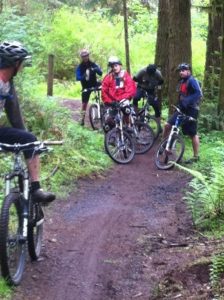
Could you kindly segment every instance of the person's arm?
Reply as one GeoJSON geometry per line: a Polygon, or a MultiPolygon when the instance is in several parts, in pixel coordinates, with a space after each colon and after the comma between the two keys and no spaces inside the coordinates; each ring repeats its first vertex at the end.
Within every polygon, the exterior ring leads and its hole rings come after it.
{"type": "Polygon", "coordinates": [[[157,81],[159,86],[163,84],[164,82],[164,80],[160,71],[157,69],[155,74],[156,74],[157,81]]]}
{"type": "Polygon", "coordinates": [[[92,67],[93,71],[95,71],[99,76],[103,76],[101,75],[103,74],[101,68],[96,64],[94,62],[92,67]]]}
{"type": "Polygon", "coordinates": [[[181,95],[180,98],[182,105],[184,108],[188,108],[186,107],[197,105],[200,100],[202,96],[202,93],[201,88],[198,82],[198,81],[191,77],[189,80],[188,84],[188,88],[189,94],[190,95],[186,96],[181,95]]]}
{"type": "Polygon", "coordinates": [[[123,98],[130,99],[135,96],[136,92],[136,85],[134,81],[129,74],[129,73],[126,72],[125,77],[125,91],[123,95],[123,98]]]}
{"type": "Polygon", "coordinates": [[[12,127],[25,130],[26,129],[25,126],[21,112],[19,102],[18,97],[13,84],[12,85],[10,93],[12,95],[11,99],[7,99],[7,100],[5,103],[5,110],[9,121],[12,126],[12,127]]]}
{"type": "Polygon", "coordinates": [[[142,71],[144,70],[140,70],[133,78],[133,80],[137,82],[138,83],[142,83],[143,79],[144,72],[142,71]]]}
{"type": "Polygon", "coordinates": [[[86,74],[82,74],[81,71],[80,65],[79,65],[76,70],[75,72],[76,80],[78,81],[82,81],[84,79],[85,75],[86,74]]]}
{"type": "Polygon", "coordinates": [[[111,94],[110,93],[111,89],[110,82],[110,74],[107,74],[104,78],[102,82],[101,94],[102,100],[105,104],[109,103],[108,104],[112,103],[114,99],[113,98],[111,94]]]}

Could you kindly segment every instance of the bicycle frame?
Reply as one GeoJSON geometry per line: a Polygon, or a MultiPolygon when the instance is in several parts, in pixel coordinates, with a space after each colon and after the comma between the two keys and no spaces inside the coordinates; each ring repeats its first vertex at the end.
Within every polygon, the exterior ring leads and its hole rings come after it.
{"type": "Polygon", "coordinates": [[[23,200],[22,206],[23,210],[22,214],[23,218],[22,238],[26,240],[28,233],[28,209],[29,189],[29,177],[27,169],[24,165],[21,152],[19,152],[14,154],[14,159],[13,168],[12,172],[9,173],[5,175],[5,196],[9,195],[9,194],[12,190],[13,186],[12,185],[12,180],[16,178],[19,180],[17,181],[19,185],[18,190],[19,193],[22,193],[24,202],[23,200]]]}

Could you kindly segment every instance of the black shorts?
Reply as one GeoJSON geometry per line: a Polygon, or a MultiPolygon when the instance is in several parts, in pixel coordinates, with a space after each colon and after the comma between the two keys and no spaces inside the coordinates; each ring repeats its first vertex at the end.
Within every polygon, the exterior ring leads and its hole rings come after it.
{"type": "MultiPolygon", "coordinates": [[[[19,143],[23,144],[33,142],[37,140],[35,136],[31,133],[25,130],[14,128],[13,128],[4,127],[0,128],[0,142],[10,144],[19,143]]],[[[25,158],[28,159],[32,157],[33,155],[33,151],[32,149],[30,150],[25,150],[24,153],[25,158]]]]}
{"type": "MultiPolygon", "coordinates": [[[[184,135],[188,135],[188,136],[192,137],[196,135],[197,135],[197,121],[185,121],[182,125],[182,131],[184,135]]],[[[184,113],[187,115],[192,117],[196,119],[198,118],[199,111],[197,109],[191,108],[184,113]]],[[[174,125],[178,114],[178,112],[175,112],[170,118],[168,121],[168,122],[170,125],[174,125]]]]}

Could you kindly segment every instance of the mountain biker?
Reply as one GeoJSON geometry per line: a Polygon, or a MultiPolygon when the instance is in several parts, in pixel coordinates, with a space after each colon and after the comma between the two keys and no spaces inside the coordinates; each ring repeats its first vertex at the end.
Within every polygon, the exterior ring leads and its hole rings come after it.
{"type": "MultiPolygon", "coordinates": [[[[36,137],[25,129],[21,113],[17,95],[13,83],[13,79],[22,68],[26,66],[31,59],[31,57],[28,52],[21,43],[15,41],[11,42],[3,41],[5,42],[0,43],[0,119],[4,110],[5,110],[8,119],[12,127],[7,127],[1,124],[0,125],[0,142],[9,144],[20,143],[22,144],[36,141],[36,137]]],[[[38,154],[33,155],[33,149],[24,151],[24,154],[26,161],[31,181],[31,186],[32,198],[34,202],[40,202],[47,203],[53,201],[55,198],[55,194],[48,192],[44,192],[41,188],[39,178],[40,162],[38,154]]]]}
{"type": "MultiPolygon", "coordinates": [[[[199,106],[202,96],[202,91],[199,82],[192,76],[191,71],[191,66],[187,63],[182,63],[178,65],[177,71],[179,71],[180,79],[177,91],[179,95],[178,98],[178,103],[179,107],[183,113],[196,119],[198,118],[199,110],[199,106]]],[[[193,157],[184,163],[191,163],[199,161],[199,138],[197,134],[197,122],[187,121],[182,125],[182,130],[184,135],[188,135],[191,138],[192,142],[193,153],[193,157]]],[[[166,124],[164,128],[163,137],[167,137],[169,133],[171,128],[175,123],[176,117],[177,119],[178,112],[175,112],[170,118],[166,124]]]]}
{"type": "Polygon", "coordinates": [[[90,60],[89,58],[90,52],[86,49],[82,49],[80,52],[81,63],[78,66],[75,72],[76,78],[76,80],[81,82],[82,89],[82,103],[81,114],[80,125],[84,126],[85,118],[86,111],[91,92],[92,91],[89,91],[83,92],[84,89],[86,89],[99,86],[99,84],[97,81],[97,73],[100,77],[102,75],[102,71],[98,65],[90,60]]]}
{"type": "Polygon", "coordinates": [[[122,69],[122,64],[118,57],[114,56],[111,56],[108,61],[108,67],[110,67],[111,68],[109,72],[104,78],[102,82],[102,99],[105,104],[109,105],[113,102],[119,102],[123,99],[127,99],[131,100],[134,95],[135,95],[136,91],[136,87],[135,83],[127,71],[122,69]]]}
{"type": "MultiPolygon", "coordinates": [[[[136,85],[128,72],[122,68],[122,64],[119,58],[115,56],[111,56],[108,60],[108,66],[110,69],[109,73],[105,76],[102,82],[102,100],[104,103],[106,108],[113,106],[117,102],[119,102],[124,99],[129,99],[130,101],[136,92],[136,85]]],[[[113,126],[113,117],[111,116],[105,121],[106,125],[113,126]]]]}
{"type": "MultiPolygon", "coordinates": [[[[141,98],[145,96],[145,95],[147,91],[147,99],[149,103],[153,108],[155,112],[155,116],[160,124],[160,129],[161,127],[161,113],[160,104],[158,99],[155,94],[155,92],[156,88],[161,89],[161,85],[162,85],[164,81],[161,73],[155,64],[149,64],[148,66],[140,70],[133,78],[137,83],[137,90],[136,94],[133,99],[133,103],[135,111],[137,112],[138,110],[138,102],[141,98]]],[[[159,130],[162,131],[162,129],[159,130]]]]}

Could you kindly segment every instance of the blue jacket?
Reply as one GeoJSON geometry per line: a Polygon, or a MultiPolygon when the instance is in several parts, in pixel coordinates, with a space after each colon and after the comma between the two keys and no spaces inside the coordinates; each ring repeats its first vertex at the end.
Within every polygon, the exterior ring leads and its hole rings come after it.
{"type": "Polygon", "coordinates": [[[98,65],[91,61],[89,61],[86,63],[82,62],[77,68],[75,72],[76,80],[81,82],[82,87],[83,89],[97,86],[97,78],[96,74],[100,75],[100,76],[102,75],[102,71],[98,65]]]}
{"type": "Polygon", "coordinates": [[[197,79],[196,79],[192,76],[190,76],[190,77],[182,79],[181,79],[179,87],[179,106],[185,109],[192,108],[199,109],[199,105],[202,97],[203,96],[201,88],[199,83],[197,79]]]}

